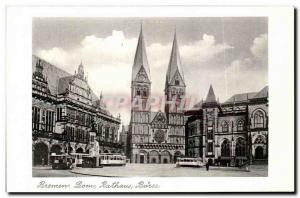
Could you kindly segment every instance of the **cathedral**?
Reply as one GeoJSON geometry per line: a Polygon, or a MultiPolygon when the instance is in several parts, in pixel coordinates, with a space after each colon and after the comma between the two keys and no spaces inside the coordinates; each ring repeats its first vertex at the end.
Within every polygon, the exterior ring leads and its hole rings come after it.
{"type": "Polygon", "coordinates": [[[235,94],[226,101],[221,104],[217,99],[212,85],[210,86],[206,99],[199,102],[190,111],[183,108],[186,86],[175,32],[170,58],[165,81],[165,100],[164,111],[152,112],[149,103],[151,96],[151,83],[150,68],[148,64],[142,28],[139,37],[132,70],[131,93],[131,118],[128,130],[126,134],[127,142],[127,155],[130,159],[132,163],[175,163],[178,157],[200,157],[205,162],[212,164],[224,166],[240,166],[246,163],[267,163],[268,159],[268,86],[254,92],[235,94]]]}
{"type": "Polygon", "coordinates": [[[165,107],[164,111],[152,112],[149,100],[151,99],[151,82],[150,67],[148,63],[142,28],[141,28],[132,69],[131,90],[131,101],[132,105],[131,110],[131,120],[130,120],[128,137],[129,141],[129,156],[132,163],[174,163],[177,157],[184,156],[185,154],[185,132],[184,109],[179,107],[184,99],[186,87],[180,57],[176,35],[175,32],[171,54],[165,80],[165,88],[164,92],[165,96],[165,107]]]}

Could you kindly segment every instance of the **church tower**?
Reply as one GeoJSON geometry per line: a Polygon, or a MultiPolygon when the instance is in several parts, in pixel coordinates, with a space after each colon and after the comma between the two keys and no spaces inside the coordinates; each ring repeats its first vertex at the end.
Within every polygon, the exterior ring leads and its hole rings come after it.
{"type": "Polygon", "coordinates": [[[150,69],[148,63],[145,44],[144,42],[143,31],[142,26],[140,32],[136,51],[132,70],[131,93],[131,118],[130,122],[131,148],[132,151],[131,156],[132,162],[138,162],[137,152],[140,144],[147,143],[149,142],[150,134],[149,136],[150,128],[149,124],[150,116],[150,107],[149,100],[151,92],[150,69]]]}
{"type": "Polygon", "coordinates": [[[184,75],[181,63],[176,34],[175,31],[174,37],[171,54],[166,76],[165,89],[165,112],[168,120],[169,128],[169,143],[180,145],[184,145],[185,143],[184,110],[184,105],[185,89],[186,87],[184,79],[184,75]]]}
{"type": "MultiPolygon", "coordinates": [[[[215,94],[212,86],[211,84],[206,98],[206,99],[203,104],[203,128],[204,132],[203,141],[203,159],[208,159],[208,161],[214,159],[215,157],[215,140],[214,142],[215,136],[215,132],[217,131],[218,123],[219,103],[217,102],[215,94]]],[[[212,161],[209,162],[212,163],[212,161]]]]}

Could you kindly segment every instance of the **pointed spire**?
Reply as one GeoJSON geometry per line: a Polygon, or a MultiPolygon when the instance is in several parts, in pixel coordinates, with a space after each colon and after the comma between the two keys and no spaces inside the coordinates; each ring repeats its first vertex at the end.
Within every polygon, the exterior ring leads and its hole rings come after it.
{"type": "Polygon", "coordinates": [[[166,79],[166,84],[170,83],[177,72],[178,72],[184,83],[184,75],[181,63],[180,55],[177,41],[176,28],[175,29],[173,42],[172,49],[170,59],[167,72],[166,79]]]}
{"type": "Polygon", "coordinates": [[[102,91],[101,91],[99,99],[100,99],[100,102],[103,98],[102,91]]]}
{"type": "Polygon", "coordinates": [[[81,62],[79,66],[78,67],[78,73],[77,71],[78,77],[79,77],[83,79],[84,79],[84,70],[82,62],[82,59],[81,62]]]}
{"type": "Polygon", "coordinates": [[[210,85],[209,91],[207,97],[206,96],[206,101],[204,102],[209,103],[217,103],[216,98],[212,85],[210,85]]]}
{"type": "Polygon", "coordinates": [[[150,80],[150,69],[148,63],[146,52],[146,47],[144,42],[143,29],[142,24],[141,23],[141,27],[140,34],[138,40],[138,42],[136,50],[134,61],[132,72],[132,81],[134,81],[136,77],[136,76],[142,67],[145,71],[147,75],[149,80],[150,80]]]}
{"type": "Polygon", "coordinates": [[[36,72],[40,74],[43,74],[43,66],[40,59],[38,59],[36,63],[36,72]]]}

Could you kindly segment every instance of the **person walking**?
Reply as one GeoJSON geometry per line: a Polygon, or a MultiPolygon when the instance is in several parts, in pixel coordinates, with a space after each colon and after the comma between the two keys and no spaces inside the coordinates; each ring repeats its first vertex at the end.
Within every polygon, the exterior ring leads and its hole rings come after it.
{"type": "Polygon", "coordinates": [[[209,163],[207,161],[206,166],[206,170],[209,171],[209,163]]]}

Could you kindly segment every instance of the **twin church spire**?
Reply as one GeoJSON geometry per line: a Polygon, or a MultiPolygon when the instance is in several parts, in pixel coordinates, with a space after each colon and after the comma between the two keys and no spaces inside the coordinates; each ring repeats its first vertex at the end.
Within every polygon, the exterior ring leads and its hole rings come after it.
{"type": "Polygon", "coordinates": [[[172,84],[172,82],[176,77],[180,79],[181,80],[183,85],[184,85],[184,75],[181,63],[180,55],[177,41],[176,32],[175,30],[174,36],[172,48],[171,54],[170,58],[167,72],[166,77],[166,85],[171,84],[172,84]]]}
{"type": "Polygon", "coordinates": [[[132,81],[135,81],[137,77],[137,75],[141,70],[142,69],[144,70],[149,80],[150,80],[150,69],[148,63],[147,55],[146,54],[146,50],[143,33],[143,28],[141,27],[140,35],[139,36],[138,43],[135,55],[133,67],[132,72],[132,81]]]}
{"type": "MultiPolygon", "coordinates": [[[[172,48],[170,59],[167,71],[166,78],[166,85],[168,84],[172,84],[172,81],[174,81],[174,78],[180,78],[181,81],[184,86],[184,75],[182,67],[181,62],[178,45],[177,40],[176,31],[175,31],[172,48]]],[[[150,81],[150,69],[146,53],[146,49],[144,39],[143,33],[143,29],[141,26],[141,29],[139,37],[135,56],[134,61],[132,72],[132,81],[135,81],[140,70],[143,69],[147,75],[147,76],[150,81]]]]}

